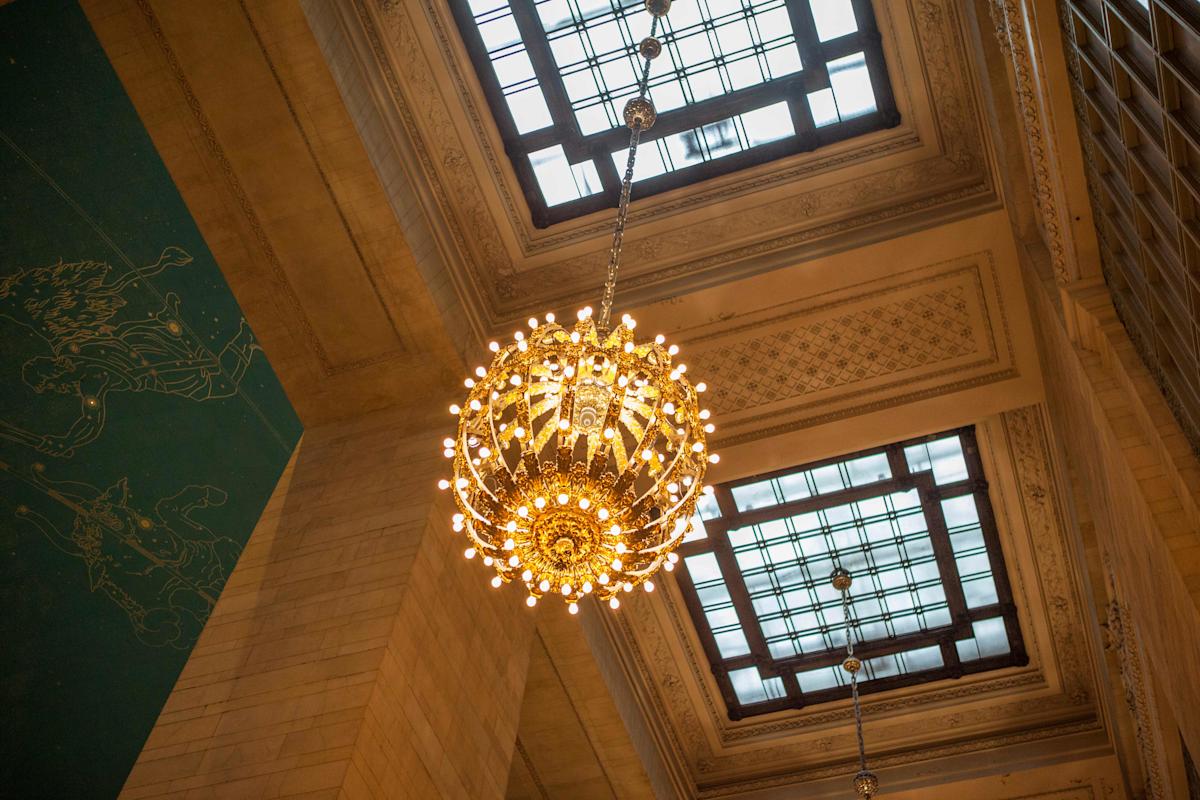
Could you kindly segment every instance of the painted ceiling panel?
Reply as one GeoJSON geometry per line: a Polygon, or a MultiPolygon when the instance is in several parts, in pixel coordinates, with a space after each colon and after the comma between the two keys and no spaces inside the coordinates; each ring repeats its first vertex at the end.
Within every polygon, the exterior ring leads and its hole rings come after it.
{"type": "Polygon", "coordinates": [[[118,792],[297,441],[302,427],[81,10],[73,2],[20,0],[0,8],[0,395],[0,605],[1,785],[15,796],[111,797],[118,792]]]}

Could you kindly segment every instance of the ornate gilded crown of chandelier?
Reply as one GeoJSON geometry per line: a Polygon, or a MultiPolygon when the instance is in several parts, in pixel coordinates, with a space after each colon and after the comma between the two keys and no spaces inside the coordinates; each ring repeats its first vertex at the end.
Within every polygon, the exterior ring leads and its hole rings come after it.
{"type": "Polygon", "coordinates": [[[453,459],[453,480],[441,480],[439,487],[453,492],[459,511],[453,518],[453,529],[468,537],[467,558],[479,557],[496,571],[492,586],[519,580],[528,590],[528,606],[550,592],[564,598],[573,614],[581,597],[593,593],[617,609],[619,592],[655,588],[651,578],[660,568],[671,570],[679,557],[673,552],[687,534],[701,494],[706,466],[719,458],[707,452],[706,435],[714,429],[698,402],[704,383],[690,384],[685,364],[674,361],[679,349],[660,336],[641,344],[634,339],[635,321],[627,315],[611,330],[609,322],[639,138],[655,121],[655,109],[646,95],[651,61],[663,48],[654,36],[660,20],[669,10],[671,0],[645,0],[652,19],[650,34],[638,47],[644,60],[638,95],[626,104],[623,117],[632,132],[599,320],[593,320],[591,307],[583,308],[571,328],[556,323],[553,313],[529,320],[530,333],[518,332],[510,344],[491,343],[492,361],[465,382],[469,392],[464,405],[449,408],[458,418],[457,436],[444,440],[444,456],[453,459]]]}

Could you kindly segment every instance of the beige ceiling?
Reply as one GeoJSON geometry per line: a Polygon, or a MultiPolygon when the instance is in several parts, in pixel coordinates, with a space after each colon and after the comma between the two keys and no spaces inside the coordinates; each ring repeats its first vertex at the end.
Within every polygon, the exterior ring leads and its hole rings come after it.
{"type": "MultiPolygon", "coordinates": [[[[1004,153],[982,108],[981,43],[970,6],[953,0],[875,0],[902,123],[896,128],[647,199],[634,205],[617,305],[680,342],[692,372],[710,384],[722,458],[719,481],[965,424],[978,424],[1031,662],[1023,667],[872,696],[867,703],[868,742],[894,797],[1123,797],[1077,570],[1066,556],[1066,526],[1044,438],[1041,377],[1010,217],[1002,199],[1004,153]]],[[[602,213],[535,230],[444,0],[213,0],[209,2],[82,0],[97,33],[294,404],[308,427],[390,406],[407,410],[415,430],[439,420],[481,338],[530,314],[595,301],[608,245],[610,214],[602,213]]],[[[845,702],[730,722],[671,580],[664,589],[608,617],[586,611],[579,621],[542,609],[508,795],[513,798],[793,796],[799,783],[808,797],[845,796],[854,733],[845,702]]]]}
{"type": "MultiPolygon", "coordinates": [[[[898,127],[635,202],[626,243],[620,298],[635,305],[796,263],[997,206],[997,196],[972,84],[960,5],[949,0],[877,3],[877,15],[902,120],[898,127]]],[[[314,28],[348,95],[373,106],[356,118],[371,146],[371,156],[382,173],[403,172],[405,188],[427,200],[426,212],[443,245],[437,270],[447,272],[457,294],[442,306],[444,315],[467,317],[477,336],[532,313],[592,302],[604,277],[612,212],[600,212],[542,230],[535,229],[445,0],[372,3],[360,0],[331,4],[306,2],[314,28]]]]}
{"type": "Polygon", "coordinates": [[[415,257],[298,3],[288,2],[118,3],[84,0],[82,5],[166,165],[304,423],[309,426],[396,404],[413,409],[415,425],[423,422],[431,405],[441,409],[461,367],[415,264],[415,257]]]}

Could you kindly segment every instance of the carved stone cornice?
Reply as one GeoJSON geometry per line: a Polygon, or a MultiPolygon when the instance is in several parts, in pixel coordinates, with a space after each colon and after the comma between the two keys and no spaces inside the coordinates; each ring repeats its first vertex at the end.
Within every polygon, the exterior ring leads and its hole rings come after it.
{"type": "Polygon", "coordinates": [[[1030,49],[1031,44],[1018,0],[991,0],[988,7],[997,40],[1011,67],[1017,105],[1024,135],[1035,206],[1056,279],[1062,285],[1073,279],[1068,264],[1069,245],[1067,238],[1069,227],[1065,214],[1066,203],[1058,180],[1052,141],[1047,132],[1051,127],[1044,114],[1030,49]]]}
{"type": "MultiPolygon", "coordinates": [[[[960,10],[952,0],[917,0],[883,6],[880,24],[904,122],[896,129],[738,172],[633,207],[621,288],[627,302],[643,303],[678,294],[690,287],[728,281],[835,250],[995,207],[997,201],[984,132],[980,126],[960,10]]],[[[407,3],[353,0],[342,21],[360,30],[364,53],[356,55],[389,124],[387,136],[404,136],[407,151],[417,155],[411,172],[429,187],[430,208],[445,224],[455,256],[447,259],[466,308],[478,309],[484,329],[529,312],[561,307],[588,298],[603,281],[611,220],[607,212],[540,231],[534,228],[444,0],[407,3]]]]}
{"type": "Polygon", "coordinates": [[[1132,720],[1144,784],[1143,793],[1146,800],[1164,800],[1168,797],[1166,767],[1163,761],[1164,744],[1161,740],[1157,715],[1146,681],[1143,661],[1145,657],[1127,606],[1121,599],[1110,559],[1106,555],[1103,559],[1109,601],[1103,623],[1105,649],[1116,653],[1125,704],[1132,720]]]}
{"type": "Polygon", "coordinates": [[[704,366],[704,376],[714,388],[709,403],[721,422],[716,442],[726,447],[920,399],[1012,378],[1017,374],[1014,349],[994,254],[989,249],[906,272],[895,273],[849,288],[727,315],[721,321],[679,331],[679,338],[687,347],[689,360],[704,366]]]}

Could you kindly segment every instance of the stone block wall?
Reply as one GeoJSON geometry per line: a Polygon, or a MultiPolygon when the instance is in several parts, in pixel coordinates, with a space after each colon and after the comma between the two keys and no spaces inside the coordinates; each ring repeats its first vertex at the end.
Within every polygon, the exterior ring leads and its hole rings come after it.
{"type": "Polygon", "coordinates": [[[308,431],[294,455],[124,788],[126,798],[285,797],[502,798],[512,755],[534,624],[518,593],[491,589],[486,569],[461,557],[464,542],[450,532],[448,498],[438,493],[434,482],[446,469],[433,436],[399,436],[400,419],[385,414],[308,431]]]}

